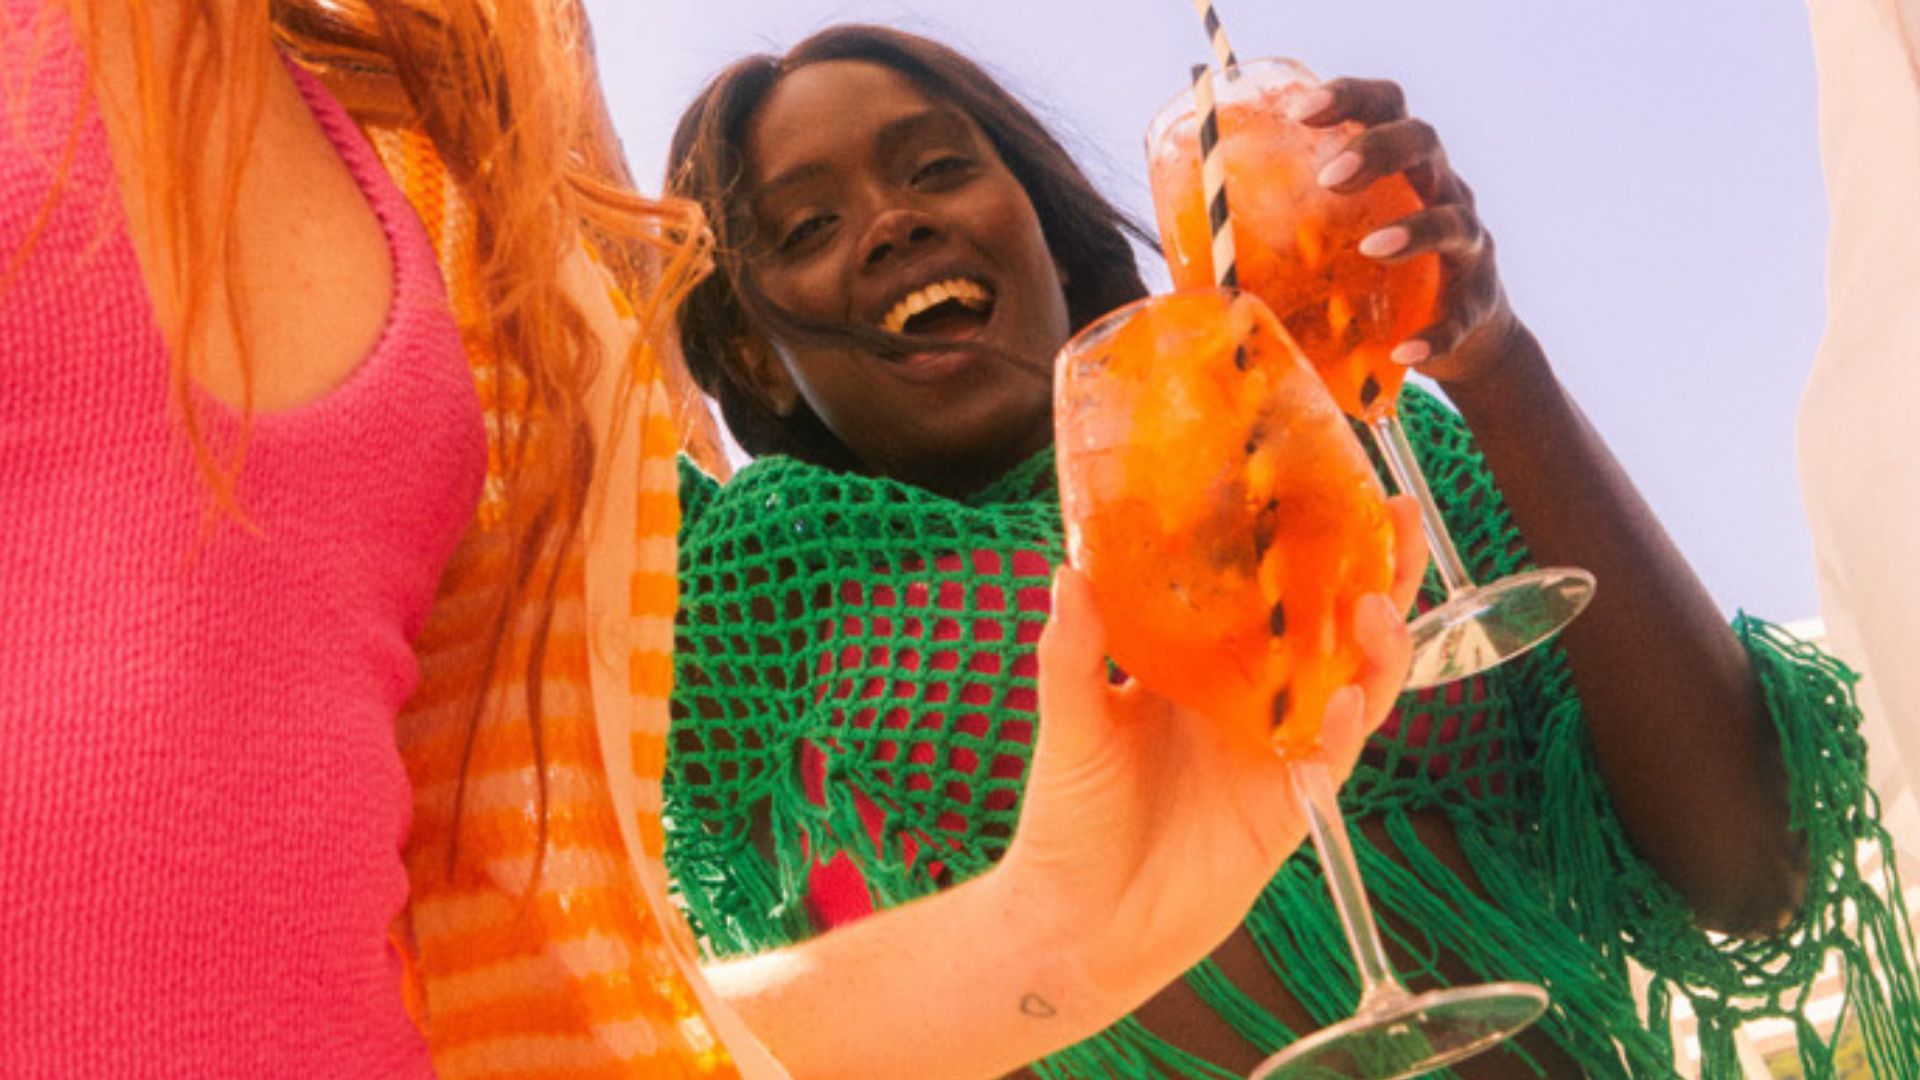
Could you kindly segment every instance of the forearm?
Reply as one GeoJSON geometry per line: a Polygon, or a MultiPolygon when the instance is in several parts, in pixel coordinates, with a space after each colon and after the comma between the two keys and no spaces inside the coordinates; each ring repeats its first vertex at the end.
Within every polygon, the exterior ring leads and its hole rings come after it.
{"type": "Polygon", "coordinates": [[[1798,904],[1803,853],[1789,826],[1786,782],[1775,731],[1747,656],[1699,580],[1624,471],[1557,379],[1532,336],[1521,328],[1497,371],[1446,390],[1475,436],[1536,562],[1585,567],[1599,584],[1591,606],[1561,637],[1600,769],[1621,820],[1640,853],[1692,904],[1703,925],[1738,933],[1773,929],[1798,904]]]}
{"type": "Polygon", "coordinates": [[[942,1080],[997,1077],[1094,1033],[1122,1017],[1134,1003],[1093,992],[1073,953],[1046,939],[1029,917],[1035,905],[1008,876],[997,869],[951,890],[875,915],[802,944],[708,968],[707,977],[798,1080],[895,1076],[942,1080]]]}
{"type": "MultiPolygon", "coordinates": [[[[1139,1006],[1226,940],[1307,832],[1287,766],[1261,733],[1191,714],[1136,682],[1116,687],[1108,678],[1106,639],[1087,580],[1069,566],[1056,574],[1052,615],[1038,643],[1040,724],[1013,843],[988,872],[953,889],[877,914],[796,947],[709,969],[710,980],[798,1079],[909,1076],[922,1080],[996,1077],[1094,1035],[1139,1006]]],[[[1383,720],[1404,680],[1411,644],[1401,616],[1417,584],[1417,559],[1407,559],[1393,596],[1365,597],[1356,605],[1352,631],[1364,659],[1353,684],[1332,694],[1321,718],[1321,756],[1334,778],[1348,775],[1367,734],[1383,720]]],[[[1398,502],[1390,507],[1397,524],[1412,524],[1398,502]]]]}

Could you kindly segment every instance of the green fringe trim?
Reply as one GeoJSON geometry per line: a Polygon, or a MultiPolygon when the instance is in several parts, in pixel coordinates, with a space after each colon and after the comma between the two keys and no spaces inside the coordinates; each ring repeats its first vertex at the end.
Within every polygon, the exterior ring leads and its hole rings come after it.
{"type": "MultiPolygon", "coordinates": [[[[1699,931],[1679,896],[1636,856],[1610,806],[1592,759],[1591,744],[1570,694],[1547,716],[1537,762],[1542,788],[1540,840],[1555,912],[1613,967],[1630,955],[1654,976],[1644,1022],[1667,1052],[1673,1001],[1685,998],[1697,1019],[1703,1078],[1741,1080],[1733,1036],[1741,1025],[1766,1016],[1794,1021],[1800,1056],[1809,1076],[1831,1075],[1838,1033],[1822,1038],[1801,1012],[1805,999],[1830,957],[1837,955],[1845,965],[1846,1000],[1841,1019],[1858,1024],[1875,1077],[1920,1077],[1920,983],[1916,982],[1914,944],[1890,838],[1879,822],[1878,801],[1866,785],[1865,750],[1851,688],[1855,678],[1844,666],[1772,625],[1742,614],[1734,625],[1753,662],[1781,740],[1793,825],[1806,836],[1810,877],[1802,908],[1785,931],[1760,940],[1727,939],[1699,931]],[[1876,894],[1858,870],[1860,855],[1877,850],[1889,882],[1888,895],[1876,894]]],[[[1496,895],[1513,895],[1489,882],[1496,895]]]]}

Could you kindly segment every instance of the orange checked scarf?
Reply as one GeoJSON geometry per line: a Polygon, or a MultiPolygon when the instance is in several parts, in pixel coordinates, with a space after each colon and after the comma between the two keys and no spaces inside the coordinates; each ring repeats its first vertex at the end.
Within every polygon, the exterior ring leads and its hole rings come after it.
{"type": "MultiPolygon", "coordinates": [[[[495,598],[509,573],[498,426],[523,421],[512,386],[496,385],[471,218],[424,136],[374,128],[369,136],[426,226],[440,260],[489,422],[489,475],[478,516],[449,565],[430,620],[416,644],[423,681],[398,721],[398,740],[416,797],[407,859],[412,888],[408,914],[394,936],[408,963],[411,1001],[442,1078],[723,1078],[783,1075],[699,978],[690,932],[665,895],[660,811],[675,604],[676,454],[684,443],[667,407],[674,377],[643,347],[627,408],[611,404],[619,391],[597,387],[592,409],[601,453],[582,543],[570,544],[562,559],[542,670],[541,746],[536,748],[520,678],[539,630],[537,596],[511,614],[505,644],[490,670],[484,662],[495,598]],[[487,669],[493,674],[474,730],[473,679],[487,669]],[[546,849],[541,860],[541,781],[539,755],[544,755],[546,849]]],[[[618,361],[637,331],[632,311],[584,246],[569,268],[571,291],[618,361]]]]}

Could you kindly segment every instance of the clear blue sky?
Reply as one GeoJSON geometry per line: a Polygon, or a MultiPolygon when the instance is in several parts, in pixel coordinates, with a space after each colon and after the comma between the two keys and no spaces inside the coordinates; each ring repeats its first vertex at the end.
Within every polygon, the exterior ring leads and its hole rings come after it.
{"type": "MultiPolygon", "coordinates": [[[[1549,2],[1538,0],[1341,0],[1215,0],[1241,55],[1291,54],[1326,76],[1349,74],[1399,79],[1415,112],[1434,123],[1496,237],[1509,296],[1721,604],[1784,620],[1813,615],[1817,605],[1791,447],[1794,410],[1822,328],[1826,213],[1819,171],[1812,58],[1804,6],[1792,0],[1549,2]]],[[[1188,0],[700,0],[694,3],[589,0],[614,114],[637,175],[656,187],[673,121],[710,73],[746,52],[782,49],[813,29],[843,20],[880,21],[937,37],[983,61],[1054,124],[1106,191],[1150,221],[1140,147],[1144,123],[1208,52],[1188,0]]]]}

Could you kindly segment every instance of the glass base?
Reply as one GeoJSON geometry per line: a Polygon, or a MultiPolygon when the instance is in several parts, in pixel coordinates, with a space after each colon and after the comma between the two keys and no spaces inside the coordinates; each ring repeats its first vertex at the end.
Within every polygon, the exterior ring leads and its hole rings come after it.
{"type": "Polygon", "coordinates": [[[1400,1080],[1436,1070],[1481,1052],[1513,1036],[1539,1018],[1547,1006],[1548,996],[1542,988],[1524,983],[1493,983],[1412,994],[1394,988],[1363,1004],[1354,1017],[1304,1037],[1266,1060],[1251,1073],[1249,1080],[1400,1080]]]}
{"type": "Polygon", "coordinates": [[[1565,566],[1532,570],[1457,591],[1447,602],[1421,615],[1410,626],[1414,654],[1405,689],[1411,690],[1430,687],[1466,678],[1525,653],[1571,622],[1584,608],[1594,593],[1595,579],[1585,570],[1565,566]]]}

